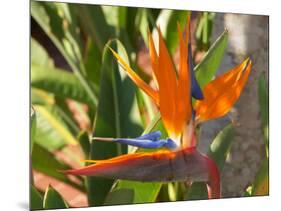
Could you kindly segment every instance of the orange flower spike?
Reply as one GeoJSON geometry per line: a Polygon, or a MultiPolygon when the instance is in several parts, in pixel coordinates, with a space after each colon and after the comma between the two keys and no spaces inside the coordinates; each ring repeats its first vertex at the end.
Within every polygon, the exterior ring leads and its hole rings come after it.
{"type": "Polygon", "coordinates": [[[152,98],[156,105],[159,105],[159,95],[157,91],[153,89],[140,78],[123,59],[119,56],[117,52],[116,52],[111,48],[109,46],[109,48],[124,70],[126,71],[128,75],[135,84],[140,88],[147,94],[152,98]]]}
{"type": "Polygon", "coordinates": [[[157,79],[159,87],[160,107],[160,111],[162,119],[169,136],[173,139],[177,139],[176,137],[174,123],[176,112],[177,107],[176,103],[177,83],[176,73],[173,62],[166,47],[164,40],[161,33],[160,29],[158,27],[159,43],[159,55],[158,66],[159,74],[156,74],[157,79]]]}
{"type": "Polygon", "coordinates": [[[179,72],[178,85],[177,100],[176,105],[177,105],[175,114],[174,119],[177,134],[181,134],[185,125],[188,124],[191,119],[191,88],[190,71],[188,65],[188,47],[187,49],[188,43],[188,33],[186,33],[186,40],[184,40],[182,31],[181,31],[179,23],[178,24],[178,31],[180,43],[180,53],[179,72]]]}
{"type": "Polygon", "coordinates": [[[230,110],[239,97],[248,78],[251,68],[252,63],[250,59],[247,59],[239,65],[234,68],[226,73],[220,76],[205,86],[203,90],[204,95],[204,99],[200,101],[196,101],[195,109],[196,113],[196,122],[198,123],[223,116],[230,110]]]}

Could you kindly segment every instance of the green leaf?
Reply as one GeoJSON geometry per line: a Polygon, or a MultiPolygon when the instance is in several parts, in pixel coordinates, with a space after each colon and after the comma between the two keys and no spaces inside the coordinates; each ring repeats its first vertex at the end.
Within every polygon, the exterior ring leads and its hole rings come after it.
{"type": "Polygon", "coordinates": [[[84,49],[82,45],[80,30],[77,24],[77,21],[73,13],[73,9],[68,6],[72,4],[63,3],[41,2],[31,1],[31,14],[32,16],[52,41],[58,49],[69,65],[74,72],[75,75],[89,96],[92,102],[96,107],[97,101],[96,94],[94,88],[91,83],[87,80],[85,66],[84,66],[82,53],[84,49]]]}
{"type": "Polygon", "coordinates": [[[260,112],[262,124],[262,126],[266,148],[267,157],[268,157],[269,133],[268,123],[269,125],[269,99],[268,90],[268,86],[266,82],[265,75],[263,74],[261,74],[258,81],[258,94],[259,100],[260,112]]]}
{"type": "Polygon", "coordinates": [[[202,89],[205,85],[212,80],[216,73],[221,63],[225,50],[227,46],[228,38],[228,32],[224,31],[213,44],[207,52],[202,60],[195,68],[195,74],[199,84],[202,89]]]}
{"type": "Polygon", "coordinates": [[[46,209],[56,209],[69,208],[69,207],[65,201],[62,197],[54,188],[49,185],[46,190],[45,192],[43,204],[43,208],[46,209]]]}
{"type": "Polygon", "coordinates": [[[30,136],[31,141],[30,146],[30,153],[32,153],[33,146],[35,138],[36,130],[36,115],[35,111],[33,107],[31,107],[31,115],[30,119],[31,117],[30,122],[31,122],[30,125],[31,125],[30,132],[31,135],[30,136]]]}
{"type": "Polygon", "coordinates": [[[85,157],[85,159],[88,159],[90,154],[90,147],[91,147],[88,133],[84,131],[85,132],[81,132],[78,136],[78,139],[81,147],[84,153],[85,157]]]}
{"type": "Polygon", "coordinates": [[[254,182],[252,188],[252,195],[257,196],[262,196],[269,195],[269,160],[266,158],[263,162],[260,169],[259,170],[257,174],[254,182]]]}
{"type": "MultiPolygon", "coordinates": [[[[123,71],[119,71],[117,63],[107,47],[104,50],[102,72],[100,87],[99,103],[95,121],[94,136],[103,137],[137,137],[142,131],[140,118],[135,97],[135,86],[123,71]]],[[[114,181],[109,179],[101,178],[88,177],[87,182],[89,189],[88,196],[90,205],[102,205],[114,181]]],[[[90,159],[107,159],[127,152],[127,146],[114,143],[93,141],[91,144],[91,154],[90,159]]],[[[118,52],[124,58],[128,58],[126,51],[120,42],[116,41],[118,52]]]]}
{"type": "Polygon", "coordinates": [[[31,184],[30,191],[30,204],[31,210],[39,209],[43,209],[43,198],[36,188],[32,185],[31,184]]]}
{"type": "Polygon", "coordinates": [[[116,205],[131,204],[133,203],[134,195],[134,194],[133,190],[129,189],[119,189],[115,191],[109,193],[104,204],[105,205],[116,205]]]}
{"type": "Polygon", "coordinates": [[[94,5],[90,5],[76,4],[75,7],[83,28],[91,37],[93,42],[97,45],[100,51],[101,52],[102,52],[104,47],[107,42],[111,37],[113,33],[113,28],[109,26],[107,22],[106,21],[104,13],[100,6],[94,5]]]}
{"type": "Polygon", "coordinates": [[[206,183],[202,182],[194,182],[189,189],[187,195],[187,199],[190,200],[201,200],[208,199],[208,193],[206,183]]]}
{"type": "MultiPolygon", "coordinates": [[[[162,183],[156,182],[148,182],[142,183],[144,182],[138,182],[122,180],[118,184],[118,188],[117,186],[116,190],[130,189],[133,190],[134,194],[133,204],[134,203],[144,203],[155,202],[158,194],[161,188],[162,183]]],[[[132,203],[130,198],[128,198],[126,203],[132,203]]]]}
{"type": "Polygon", "coordinates": [[[32,65],[31,70],[31,86],[35,88],[41,89],[45,91],[50,92],[62,98],[70,98],[77,101],[93,105],[91,100],[88,94],[80,83],[80,81],[76,78],[74,74],[65,71],[60,69],[47,67],[41,67],[36,65],[32,65]]]}
{"type": "Polygon", "coordinates": [[[35,139],[36,143],[37,143],[46,148],[50,150],[53,150],[58,149],[62,147],[66,144],[69,144],[76,145],[78,142],[74,136],[70,133],[68,128],[67,126],[56,111],[56,107],[51,106],[47,106],[35,105],[34,106],[37,116],[37,126],[35,139]]]}
{"type": "Polygon", "coordinates": [[[203,13],[198,22],[197,28],[196,31],[196,38],[197,48],[201,50],[207,50],[210,46],[211,35],[212,35],[213,22],[215,15],[215,13],[207,12],[203,12],[203,13]]]}
{"type": "Polygon", "coordinates": [[[226,159],[227,156],[231,147],[232,141],[233,141],[234,131],[232,124],[228,124],[224,129],[220,131],[210,146],[208,153],[208,156],[214,160],[218,167],[220,171],[221,172],[222,172],[226,159]]]}
{"type": "Polygon", "coordinates": [[[31,63],[32,65],[35,64],[39,66],[48,67],[52,67],[54,66],[53,61],[49,56],[47,52],[35,39],[31,38],[31,63]]]}
{"type": "MultiPolygon", "coordinates": [[[[67,176],[57,171],[60,170],[64,170],[71,169],[71,167],[63,163],[56,159],[54,155],[39,145],[35,143],[34,144],[32,158],[32,168],[56,179],[60,181],[70,185],[84,192],[84,188],[76,183],[72,182],[67,176]]],[[[76,177],[79,178],[81,177],[76,177]]]]}
{"type": "Polygon", "coordinates": [[[189,12],[190,11],[178,10],[166,10],[162,9],[158,17],[156,24],[159,25],[164,38],[165,38],[166,44],[172,55],[174,53],[177,47],[179,39],[179,37],[177,29],[177,21],[180,25],[182,29],[186,23],[189,12]]]}

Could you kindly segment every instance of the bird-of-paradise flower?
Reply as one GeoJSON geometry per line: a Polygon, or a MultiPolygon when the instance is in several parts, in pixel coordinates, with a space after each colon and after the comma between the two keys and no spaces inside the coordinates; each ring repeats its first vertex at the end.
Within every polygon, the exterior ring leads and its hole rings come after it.
{"type": "Polygon", "coordinates": [[[151,87],[140,78],[117,52],[110,48],[114,56],[134,83],[146,93],[154,102],[160,110],[162,120],[169,137],[165,139],[160,139],[161,133],[157,131],[132,139],[118,138],[114,139],[108,138],[95,138],[96,140],[107,141],[112,141],[144,148],[161,148],[154,152],[141,152],[123,155],[105,160],[87,160],[87,162],[94,162],[94,164],[78,169],[67,170],[62,172],[69,174],[78,175],[95,176],[116,179],[122,179],[149,182],[187,181],[192,182],[200,181],[206,182],[208,189],[208,194],[209,198],[221,198],[220,176],[219,171],[214,161],[198,151],[196,148],[196,138],[195,129],[196,125],[205,121],[223,116],[228,112],[239,97],[246,82],[251,68],[251,60],[247,59],[239,65],[216,78],[205,86],[202,92],[194,75],[193,65],[191,52],[189,17],[183,34],[178,23],[178,29],[180,48],[180,58],[177,75],[174,64],[169,54],[159,27],[158,29],[159,48],[157,53],[151,34],[148,31],[148,36],[150,55],[152,67],[158,89],[156,90],[151,87]],[[192,102],[192,96],[196,101],[193,109],[192,102]]]}

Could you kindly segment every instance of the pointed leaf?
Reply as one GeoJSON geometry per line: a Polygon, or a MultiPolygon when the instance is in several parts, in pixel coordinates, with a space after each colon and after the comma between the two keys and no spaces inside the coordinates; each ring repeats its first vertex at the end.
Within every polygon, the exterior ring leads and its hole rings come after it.
{"type": "Polygon", "coordinates": [[[43,198],[37,189],[32,185],[31,184],[30,191],[30,206],[32,210],[39,209],[43,209],[43,198]]]}
{"type": "Polygon", "coordinates": [[[201,88],[205,88],[204,87],[208,82],[212,80],[216,73],[221,63],[225,50],[227,46],[228,38],[228,32],[224,31],[212,45],[207,52],[202,60],[195,68],[195,74],[198,82],[201,88]]]}
{"type": "Polygon", "coordinates": [[[46,209],[58,209],[67,208],[69,207],[65,201],[62,197],[55,189],[50,186],[48,186],[45,192],[43,204],[43,208],[46,209]]]}
{"type": "Polygon", "coordinates": [[[226,160],[227,154],[228,154],[232,144],[234,133],[234,129],[232,125],[233,124],[229,124],[222,130],[221,130],[215,138],[210,146],[208,153],[208,156],[214,160],[218,167],[220,171],[221,173],[222,171],[226,160]]]}

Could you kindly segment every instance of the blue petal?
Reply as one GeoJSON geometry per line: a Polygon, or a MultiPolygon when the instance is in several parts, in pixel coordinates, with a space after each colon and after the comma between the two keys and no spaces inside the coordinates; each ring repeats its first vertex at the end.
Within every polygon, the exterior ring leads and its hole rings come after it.
{"type": "Polygon", "coordinates": [[[154,131],[156,132],[149,133],[142,136],[136,138],[136,139],[141,140],[147,139],[153,141],[157,141],[157,138],[158,140],[161,136],[161,132],[159,131],[154,131]]]}
{"type": "Polygon", "coordinates": [[[192,51],[190,41],[188,44],[188,61],[189,69],[191,73],[191,91],[192,97],[196,98],[194,99],[202,100],[204,97],[200,87],[195,77],[194,72],[194,68],[192,60],[192,51]]]}
{"type": "Polygon", "coordinates": [[[144,139],[115,139],[116,142],[129,145],[138,147],[145,148],[153,149],[162,147],[168,142],[165,140],[159,140],[155,141],[144,139]]]}
{"type": "Polygon", "coordinates": [[[167,148],[172,149],[176,149],[178,146],[177,145],[172,139],[168,138],[166,141],[166,144],[164,146],[167,148]]]}

